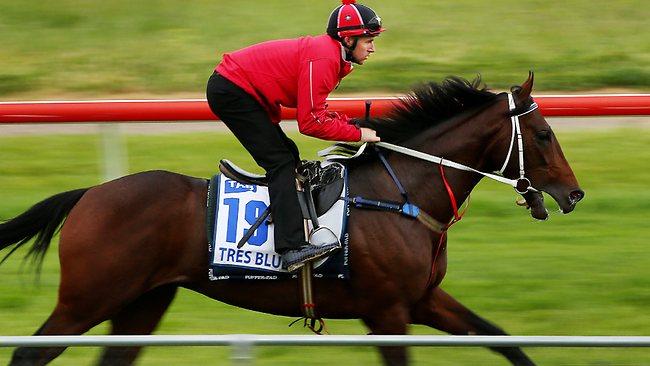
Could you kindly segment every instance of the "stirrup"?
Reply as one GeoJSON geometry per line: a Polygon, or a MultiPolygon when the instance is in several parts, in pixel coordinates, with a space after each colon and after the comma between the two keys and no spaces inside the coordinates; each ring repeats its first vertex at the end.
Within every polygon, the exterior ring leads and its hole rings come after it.
{"type": "Polygon", "coordinates": [[[312,230],[309,234],[309,243],[313,245],[320,246],[331,244],[336,244],[340,249],[341,245],[338,238],[330,228],[321,226],[312,230]]]}

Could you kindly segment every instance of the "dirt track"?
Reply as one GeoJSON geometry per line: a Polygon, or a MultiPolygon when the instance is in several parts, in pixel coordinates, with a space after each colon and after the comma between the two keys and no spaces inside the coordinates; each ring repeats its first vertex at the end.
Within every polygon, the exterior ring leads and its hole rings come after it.
{"type": "MultiPolygon", "coordinates": [[[[609,129],[625,127],[634,128],[650,128],[650,116],[632,116],[630,117],[600,117],[594,118],[590,117],[570,118],[547,118],[555,131],[579,129],[609,129]]],[[[227,130],[223,124],[213,121],[200,122],[160,123],[120,123],[118,128],[120,132],[128,134],[160,134],[202,132],[226,132],[227,130]]],[[[105,125],[88,123],[72,123],[68,124],[0,124],[0,136],[63,134],[91,134],[101,132],[105,125]]],[[[282,122],[283,129],[290,131],[297,129],[296,122],[282,122]]]]}

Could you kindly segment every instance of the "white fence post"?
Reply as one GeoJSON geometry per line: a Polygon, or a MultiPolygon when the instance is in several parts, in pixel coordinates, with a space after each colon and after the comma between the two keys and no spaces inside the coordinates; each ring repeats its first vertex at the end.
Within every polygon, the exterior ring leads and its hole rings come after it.
{"type": "Polygon", "coordinates": [[[254,358],[253,355],[253,342],[244,338],[245,337],[241,337],[235,341],[231,343],[231,361],[233,366],[252,366],[254,358]]]}
{"type": "Polygon", "coordinates": [[[109,181],[124,176],[128,169],[127,165],[128,165],[126,152],[120,125],[116,123],[108,123],[104,124],[100,124],[101,134],[102,156],[102,177],[104,182],[109,181]]]}

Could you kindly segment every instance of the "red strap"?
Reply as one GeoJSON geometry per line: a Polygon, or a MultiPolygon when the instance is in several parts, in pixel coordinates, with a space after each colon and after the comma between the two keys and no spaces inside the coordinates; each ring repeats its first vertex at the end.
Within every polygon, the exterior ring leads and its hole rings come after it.
{"type": "MultiPolygon", "coordinates": [[[[442,165],[439,165],[439,169],[441,176],[449,197],[453,212],[454,216],[454,221],[451,223],[458,221],[462,218],[462,215],[459,215],[458,210],[457,202],[455,198],[455,196],[452,190],[450,185],[447,180],[444,173],[444,169],[442,165]]],[[[451,226],[451,224],[448,225],[451,226]]]]}
{"type": "Polygon", "coordinates": [[[439,169],[441,176],[443,182],[448,194],[452,208],[454,216],[450,223],[447,224],[445,229],[441,234],[437,245],[432,250],[432,259],[431,270],[428,282],[427,287],[431,284],[435,271],[435,265],[436,261],[440,254],[444,246],[444,241],[446,237],[448,229],[455,223],[461,220],[463,216],[466,212],[468,208],[469,204],[469,195],[468,197],[467,204],[461,213],[458,212],[458,207],[456,199],[452,189],[444,174],[444,167],[441,165],[439,165],[439,169]]]}

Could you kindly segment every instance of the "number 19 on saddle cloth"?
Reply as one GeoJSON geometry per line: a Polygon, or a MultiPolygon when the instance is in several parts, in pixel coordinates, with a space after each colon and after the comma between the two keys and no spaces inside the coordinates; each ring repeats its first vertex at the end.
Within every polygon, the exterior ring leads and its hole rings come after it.
{"type": "MultiPolygon", "coordinates": [[[[296,277],[282,269],[281,256],[274,251],[273,223],[260,225],[243,247],[239,250],[236,245],[269,205],[268,187],[263,186],[243,184],[217,173],[210,181],[208,200],[208,215],[207,226],[210,256],[209,275],[210,280],[245,279],[283,279],[296,277]]],[[[343,249],[324,260],[315,263],[314,277],[338,278],[345,279],[349,278],[348,263],[348,233],[346,232],[349,209],[345,200],[339,200],[325,213],[319,217],[320,225],[330,228],[339,238],[343,249]]],[[[347,173],[343,192],[347,197],[347,173]]]]}

